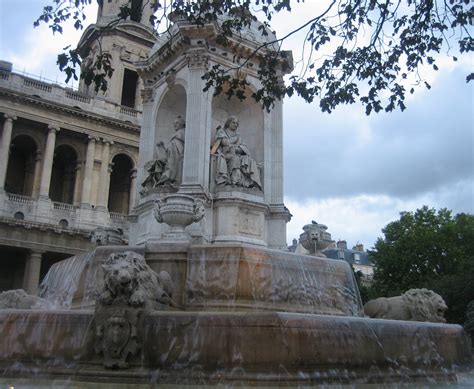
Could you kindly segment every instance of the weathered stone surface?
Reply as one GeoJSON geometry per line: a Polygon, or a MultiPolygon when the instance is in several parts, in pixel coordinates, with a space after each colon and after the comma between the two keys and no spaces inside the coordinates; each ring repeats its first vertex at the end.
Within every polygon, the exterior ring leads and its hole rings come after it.
{"type": "MultiPolygon", "coordinates": [[[[183,383],[187,384],[253,382],[272,385],[284,383],[301,384],[331,382],[389,382],[430,377],[436,380],[452,378],[456,367],[470,362],[471,356],[465,334],[461,326],[343,317],[335,317],[305,314],[266,312],[260,313],[218,312],[155,312],[144,317],[144,335],[146,340],[140,353],[130,358],[130,370],[120,372],[120,379],[136,382],[183,383]]],[[[91,325],[92,312],[74,312],[2,311],[0,315],[0,366],[3,373],[16,378],[20,368],[22,377],[37,373],[32,367],[52,360],[61,360],[68,366],[67,375],[85,379],[117,379],[117,372],[98,368],[99,358],[94,351],[94,336],[91,325]]],[[[62,366],[52,365],[43,373],[52,376],[65,373],[62,366]]]]}
{"type": "Polygon", "coordinates": [[[430,290],[424,288],[422,289],[411,289],[399,296],[388,298],[380,298],[367,302],[364,306],[364,311],[367,316],[374,318],[402,320],[421,321],[442,323],[447,322],[443,316],[445,312],[448,308],[445,302],[441,296],[430,290]]]}

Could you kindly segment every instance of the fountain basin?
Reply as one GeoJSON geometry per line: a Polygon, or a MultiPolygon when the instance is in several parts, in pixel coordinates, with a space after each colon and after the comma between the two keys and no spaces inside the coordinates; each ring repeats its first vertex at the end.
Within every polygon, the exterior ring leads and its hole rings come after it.
{"type": "Polygon", "coordinates": [[[95,382],[171,383],[182,384],[250,383],[265,385],[285,384],[290,385],[337,382],[404,382],[408,380],[452,380],[458,368],[471,361],[470,349],[462,326],[452,325],[293,313],[269,312],[154,312],[145,316],[140,354],[129,359],[131,369],[118,371],[103,368],[101,357],[94,352],[95,336],[92,325],[93,311],[58,311],[44,312],[24,310],[5,310],[0,313],[0,370],[3,377],[9,377],[14,385],[14,377],[61,378],[66,374],[72,380],[95,382]]]}
{"type": "MultiPolygon", "coordinates": [[[[348,316],[362,316],[362,306],[354,276],[349,264],[342,261],[284,252],[246,244],[230,243],[219,243],[203,245],[149,243],[145,247],[109,246],[97,248],[93,257],[83,268],[81,277],[77,277],[78,282],[77,289],[72,300],[74,308],[93,308],[94,304],[95,289],[100,291],[103,286],[102,265],[111,252],[134,251],[144,255],[148,264],[157,272],[165,270],[172,276],[174,286],[173,299],[180,305],[190,310],[225,311],[246,311],[265,310],[348,316]]],[[[58,273],[57,278],[67,279],[58,273]]],[[[59,285],[58,290],[65,289],[59,285]]]]}

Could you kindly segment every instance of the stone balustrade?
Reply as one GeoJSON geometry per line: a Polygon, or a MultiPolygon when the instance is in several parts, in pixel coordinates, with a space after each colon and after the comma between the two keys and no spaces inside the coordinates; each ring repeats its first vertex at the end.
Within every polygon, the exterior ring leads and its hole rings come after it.
{"type": "Polygon", "coordinates": [[[0,199],[0,204],[4,203],[0,208],[0,219],[16,224],[49,226],[48,228],[64,228],[65,224],[69,230],[92,230],[97,227],[117,227],[128,233],[128,224],[127,215],[115,212],[105,213],[101,210],[92,208],[87,211],[98,214],[91,217],[94,221],[91,226],[91,220],[86,220],[80,207],[65,203],[51,201],[48,199],[39,198],[37,199],[22,195],[9,193],[5,193],[4,200],[0,199]]]}
{"type": "Polygon", "coordinates": [[[141,111],[125,106],[113,103],[102,98],[95,98],[87,95],[79,91],[53,83],[35,79],[33,76],[28,76],[2,70],[0,73],[0,86],[12,91],[15,91],[30,95],[38,96],[45,100],[71,107],[78,107],[88,112],[102,114],[106,113],[107,116],[118,120],[125,120],[137,125],[141,123],[141,111]]]}
{"type": "Polygon", "coordinates": [[[112,220],[125,221],[127,220],[127,215],[119,213],[114,212],[110,212],[110,217],[112,220]]]}
{"type": "Polygon", "coordinates": [[[30,197],[22,195],[8,193],[8,200],[15,203],[26,204],[30,205],[31,204],[33,203],[33,199],[30,197]]]}
{"type": "Polygon", "coordinates": [[[53,202],[53,208],[56,210],[64,211],[69,212],[74,212],[75,208],[73,205],[59,202],[53,202]]]}
{"type": "Polygon", "coordinates": [[[52,90],[52,86],[32,79],[26,78],[23,79],[23,84],[24,86],[36,89],[50,93],[52,90]]]}
{"type": "Polygon", "coordinates": [[[78,92],[67,90],[65,91],[65,96],[70,99],[78,101],[84,103],[89,104],[91,99],[89,97],[78,92]]]}

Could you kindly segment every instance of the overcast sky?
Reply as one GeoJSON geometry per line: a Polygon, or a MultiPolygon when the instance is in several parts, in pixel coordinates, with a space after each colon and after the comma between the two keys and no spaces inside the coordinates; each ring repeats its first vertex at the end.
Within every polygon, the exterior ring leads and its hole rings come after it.
{"type": "MultiPolygon", "coordinates": [[[[345,239],[351,247],[359,241],[370,249],[386,223],[397,219],[400,211],[412,211],[424,205],[436,208],[446,207],[455,213],[462,212],[474,213],[474,184],[473,87],[465,82],[466,75],[471,71],[474,61],[464,56],[460,61],[441,60],[439,72],[427,71],[424,75],[433,87],[430,91],[420,88],[408,99],[406,111],[366,116],[361,106],[344,106],[329,114],[321,114],[318,103],[308,104],[297,98],[285,100],[284,108],[285,203],[294,217],[288,225],[288,243],[302,232],[302,226],[314,220],[327,225],[333,239],[345,239]]],[[[62,36],[54,37],[45,26],[33,30],[33,21],[40,13],[45,0],[0,0],[0,59],[12,62],[15,70],[41,75],[54,81],[63,81],[64,76],[55,69],[56,54],[65,46],[76,43],[80,35],[71,29],[62,36]]],[[[296,7],[290,18],[286,17],[276,18],[275,31],[281,36],[312,12],[313,1],[301,8],[296,7]]],[[[293,50],[296,59],[300,48],[301,37],[296,36],[286,44],[285,48],[293,50]]],[[[95,21],[95,10],[91,8],[89,21],[95,21]]]]}

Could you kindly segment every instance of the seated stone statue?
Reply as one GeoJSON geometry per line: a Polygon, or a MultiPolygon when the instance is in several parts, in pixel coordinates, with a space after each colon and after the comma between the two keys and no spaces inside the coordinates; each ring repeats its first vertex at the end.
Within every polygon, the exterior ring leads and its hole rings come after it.
{"type": "Polygon", "coordinates": [[[213,152],[217,151],[218,159],[217,158],[216,181],[217,185],[230,185],[248,188],[255,188],[262,190],[259,170],[256,161],[250,156],[250,152],[247,146],[243,141],[238,130],[239,120],[234,116],[230,116],[225,123],[224,128],[218,128],[216,132],[214,144],[212,148],[213,152]]]}
{"type": "Polygon", "coordinates": [[[182,180],[183,161],[184,155],[185,129],[185,120],[178,116],[174,122],[175,133],[170,139],[166,147],[162,142],[158,142],[157,147],[157,158],[144,164],[147,175],[142,184],[143,189],[140,193],[144,196],[149,190],[158,186],[168,184],[174,186],[179,185],[182,180]]]}

